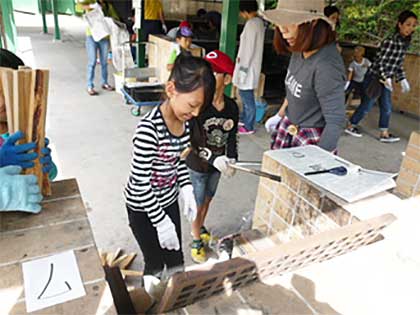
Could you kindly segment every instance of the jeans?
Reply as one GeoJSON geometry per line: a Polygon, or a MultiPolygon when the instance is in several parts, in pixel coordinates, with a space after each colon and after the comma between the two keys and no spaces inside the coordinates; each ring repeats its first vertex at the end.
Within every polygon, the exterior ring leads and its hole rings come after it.
{"type": "Polygon", "coordinates": [[[196,202],[199,207],[203,205],[206,197],[213,198],[216,192],[220,178],[221,173],[217,171],[207,173],[203,173],[199,172],[189,169],[190,179],[192,183],[194,195],[196,202]]]}
{"type": "Polygon", "coordinates": [[[254,130],[254,126],[256,118],[256,105],[255,101],[254,92],[253,90],[239,90],[239,94],[241,98],[243,105],[243,110],[240,116],[240,120],[244,123],[245,127],[248,131],[250,131],[254,130]]]}
{"type": "Polygon", "coordinates": [[[179,251],[162,249],[159,242],[156,228],[151,223],[146,212],[136,211],[133,210],[127,205],[129,224],[143,254],[145,263],[144,270],[144,275],[152,275],[160,277],[165,265],[170,272],[182,270],[184,263],[182,248],[181,225],[178,202],[177,201],[163,209],[164,211],[170,218],[174,224],[180,245],[179,251]]]}
{"type": "MultiPolygon", "coordinates": [[[[355,126],[360,122],[363,118],[371,109],[377,100],[368,97],[365,92],[373,78],[372,74],[368,73],[365,77],[363,84],[363,90],[362,99],[361,103],[355,112],[350,119],[350,123],[355,126]]],[[[392,110],[391,91],[383,86],[379,99],[380,101],[379,105],[380,109],[379,124],[379,129],[382,131],[386,131],[389,127],[389,123],[392,110]]]]}
{"type": "Polygon", "coordinates": [[[108,38],[102,38],[99,42],[95,42],[92,36],[86,36],[86,46],[88,57],[87,76],[88,88],[94,88],[94,80],[96,63],[97,51],[99,51],[102,79],[101,85],[108,84],[108,68],[107,59],[109,47],[110,46],[108,38]]]}

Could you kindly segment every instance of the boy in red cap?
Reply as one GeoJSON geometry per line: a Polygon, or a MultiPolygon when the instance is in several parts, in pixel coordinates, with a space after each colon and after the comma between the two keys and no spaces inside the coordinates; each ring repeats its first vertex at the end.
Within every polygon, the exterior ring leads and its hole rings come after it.
{"type": "Polygon", "coordinates": [[[234,69],[234,64],[231,58],[217,49],[207,54],[205,58],[212,66],[216,80],[216,88],[212,106],[208,106],[191,124],[191,136],[192,152],[188,155],[186,162],[190,172],[190,178],[193,185],[197,208],[197,218],[192,224],[193,243],[191,253],[192,259],[198,263],[206,262],[206,252],[204,246],[211,238],[210,234],[204,226],[204,222],[212,199],[215,194],[221,173],[228,177],[234,176],[234,169],[229,167],[229,163],[235,163],[238,157],[237,142],[237,135],[239,115],[239,110],[236,102],[224,94],[225,87],[231,83],[234,69]]]}

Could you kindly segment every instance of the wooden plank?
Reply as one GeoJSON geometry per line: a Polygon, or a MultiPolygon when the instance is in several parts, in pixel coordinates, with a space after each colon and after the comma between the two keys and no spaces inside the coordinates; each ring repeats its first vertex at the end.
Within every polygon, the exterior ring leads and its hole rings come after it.
{"type": "MultiPolygon", "coordinates": [[[[49,307],[38,311],[32,312],[29,314],[38,315],[51,315],[64,314],[69,315],[92,314],[115,315],[117,314],[109,288],[105,280],[101,280],[100,282],[85,285],[86,295],[83,297],[60,304],[49,307]]],[[[25,302],[20,302],[15,305],[7,312],[0,312],[3,314],[16,315],[27,314],[26,309],[25,302]]],[[[0,304],[0,311],[2,306],[0,304]]]]}
{"type": "Polygon", "coordinates": [[[134,314],[136,313],[132,302],[128,293],[127,288],[121,275],[119,268],[115,267],[111,267],[105,266],[104,269],[105,269],[106,279],[109,284],[113,297],[116,309],[119,314],[134,314]]]}
{"type": "Polygon", "coordinates": [[[42,215],[35,215],[30,213],[20,212],[9,212],[5,215],[3,217],[2,231],[5,232],[30,228],[35,228],[68,221],[80,220],[81,219],[86,218],[86,211],[82,200],[79,196],[72,199],[60,200],[42,204],[42,215]]]}
{"type": "Polygon", "coordinates": [[[50,255],[54,253],[80,247],[88,246],[94,244],[93,236],[90,227],[88,218],[80,221],[50,226],[43,228],[1,234],[0,243],[0,247],[2,250],[2,254],[0,257],[0,265],[10,262],[25,260],[25,258],[50,255]],[[66,238],[62,237],[66,234],[66,238]]]}
{"type": "MultiPolygon", "coordinates": [[[[76,258],[80,272],[82,282],[85,283],[104,279],[105,275],[102,267],[100,266],[97,251],[95,246],[80,250],[75,250],[76,258]]],[[[21,263],[15,263],[0,268],[0,293],[8,288],[12,288],[15,290],[23,291],[19,298],[25,298],[23,276],[21,263]]]]}
{"type": "MultiPolygon", "coordinates": [[[[49,70],[38,70],[40,69],[32,71],[32,83],[30,91],[30,99],[28,116],[29,118],[26,132],[28,140],[36,143],[37,147],[35,151],[41,157],[41,150],[45,145],[45,129],[48,91],[49,74],[49,70]]],[[[51,187],[47,175],[44,176],[41,163],[38,158],[33,168],[27,170],[26,174],[33,174],[37,176],[39,186],[42,187],[42,193],[47,196],[51,195],[51,187]]]]}
{"type": "Polygon", "coordinates": [[[141,277],[143,276],[143,272],[142,271],[130,270],[126,269],[122,269],[121,272],[123,276],[130,277],[141,277]]]}
{"type": "Polygon", "coordinates": [[[136,256],[136,253],[131,253],[133,254],[129,254],[120,264],[119,267],[122,269],[126,269],[132,262],[136,256]]]}
{"type": "Polygon", "coordinates": [[[58,181],[55,181],[51,183],[51,187],[54,192],[54,194],[50,196],[47,196],[43,199],[43,203],[56,199],[60,199],[65,198],[76,196],[80,196],[80,192],[76,179],[72,178],[71,179],[67,179],[58,181]]]}
{"type": "Polygon", "coordinates": [[[14,96],[13,89],[13,70],[12,70],[8,68],[0,68],[1,79],[3,90],[4,97],[5,101],[7,120],[8,129],[10,133],[14,133],[15,132],[15,128],[13,124],[13,107],[14,99],[13,101],[14,96]]]}
{"type": "MultiPolygon", "coordinates": [[[[125,260],[128,256],[129,255],[125,254],[121,256],[118,259],[114,260],[110,266],[110,267],[114,267],[119,266],[120,263],[125,260]]],[[[104,263],[105,265],[105,260],[104,263]]]]}

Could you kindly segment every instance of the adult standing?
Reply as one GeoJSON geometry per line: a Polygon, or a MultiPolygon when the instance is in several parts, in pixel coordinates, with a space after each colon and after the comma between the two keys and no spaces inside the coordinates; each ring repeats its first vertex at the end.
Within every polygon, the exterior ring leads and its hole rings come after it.
{"type": "Polygon", "coordinates": [[[161,0],[145,0],[144,5],[145,5],[144,12],[144,18],[142,28],[142,41],[148,41],[149,35],[162,34],[162,33],[166,34],[168,31],[165,21],[163,6],[161,0]]]}
{"type": "Polygon", "coordinates": [[[251,134],[255,133],[254,127],[256,114],[256,107],[254,94],[254,90],[258,85],[261,69],[263,54],[264,38],[265,28],[263,20],[258,15],[258,5],[256,1],[252,0],[241,0],[239,6],[240,14],[246,21],[244,28],[241,34],[239,47],[233,79],[233,83],[239,90],[239,94],[242,100],[243,108],[240,118],[242,123],[239,129],[239,134],[251,134]]]}
{"type": "Polygon", "coordinates": [[[278,53],[292,53],[285,81],[286,87],[285,114],[282,118],[280,113],[267,120],[266,129],[275,130],[271,148],[276,149],[314,144],[328,151],[336,151],[338,140],[345,123],[345,103],[344,99],[345,71],[342,59],[335,46],[335,33],[331,25],[322,14],[323,10],[323,0],[296,3],[289,1],[279,1],[277,9],[264,12],[264,18],[276,24],[280,33],[274,45],[278,53]]]}
{"type": "Polygon", "coordinates": [[[410,44],[412,35],[417,25],[417,16],[411,11],[406,10],[399,15],[394,34],[384,40],[381,44],[374,61],[367,73],[363,82],[363,94],[361,103],[350,119],[350,123],[345,132],[353,136],[358,137],[362,136],[357,126],[362,119],[371,109],[379,97],[380,114],[379,119],[380,141],[387,143],[397,142],[401,139],[388,131],[392,107],[391,95],[393,90],[392,81],[394,79],[401,84],[402,92],[406,93],[410,91],[410,86],[405,74],[403,67],[403,63],[406,52],[410,44]]]}
{"type": "MultiPolygon", "coordinates": [[[[97,41],[93,38],[91,29],[87,26],[86,33],[86,47],[88,56],[87,75],[87,91],[90,96],[94,96],[99,94],[94,88],[94,82],[97,52],[98,53],[101,67],[101,85],[103,90],[110,91],[116,90],[108,82],[108,53],[110,46],[109,36],[106,36],[97,41]]],[[[100,0],[96,1],[92,0],[84,0],[77,3],[77,8],[88,12],[95,9],[100,6],[104,16],[110,17],[116,20],[120,19],[112,4],[105,0],[100,0]]]]}

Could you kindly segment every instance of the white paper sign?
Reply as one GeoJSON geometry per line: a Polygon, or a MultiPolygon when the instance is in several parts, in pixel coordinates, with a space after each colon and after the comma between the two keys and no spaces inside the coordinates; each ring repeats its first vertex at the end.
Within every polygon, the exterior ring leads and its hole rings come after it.
{"type": "Polygon", "coordinates": [[[324,150],[317,146],[310,145],[306,146],[270,151],[266,153],[275,160],[286,166],[290,169],[303,176],[309,181],[342,199],[347,202],[353,202],[375,194],[395,187],[395,182],[392,178],[394,174],[364,169],[359,166],[347,161],[324,150]],[[328,173],[305,176],[306,172],[320,171],[343,166],[347,169],[347,175],[341,176],[328,173]]]}
{"type": "Polygon", "coordinates": [[[75,255],[73,251],[68,251],[62,253],[39,259],[26,262],[22,264],[25,293],[26,308],[27,312],[31,312],[81,297],[86,294],[81,278],[75,255]]]}

